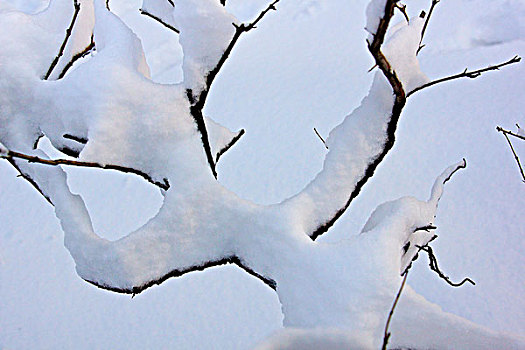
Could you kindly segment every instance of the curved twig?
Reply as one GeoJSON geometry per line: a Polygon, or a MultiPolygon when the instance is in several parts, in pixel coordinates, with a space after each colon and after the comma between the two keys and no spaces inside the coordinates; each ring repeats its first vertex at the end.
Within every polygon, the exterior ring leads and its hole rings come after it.
{"type": "Polygon", "coordinates": [[[149,182],[164,190],[168,190],[170,186],[167,178],[163,178],[163,182],[154,181],[151,176],[139,170],[119,165],[101,164],[94,162],[86,162],[63,159],[53,159],[55,160],[44,159],[36,156],[32,156],[8,150],[6,154],[0,156],[2,158],[11,162],[15,158],[26,160],[30,163],[36,163],[53,166],[66,165],[83,167],[96,168],[110,170],[115,170],[121,172],[134,174],[142,177],[149,182]]]}
{"type": "Polygon", "coordinates": [[[77,18],[80,10],[80,3],[76,0],[74,0],[74,12],[73,17],[69,26],[66,30],[66,35],[57,55],[52,62],[48,70],[42,79],[44,80],[48,80],[56,65],[57,65],[60,58],[63,54],[68,41],[70,37],[77,18]]]}
{"type": "Polygon", "coordinates": [[[494,66],[489,66],[485,68],[473,71],[469,71],[466,69],[461,73],[447,77],[435,80],[420,86],[407,93],[406,97],[409,97],[416,92],[417,92],[431,86],[444,82],[461,78],[469,78],[473,79],[479,77],[483,73],[488,71],[497,70],[502,67],[512,64],[517,63],[521,61],[521,57],[517,55],[505,62],[494,66]]]}

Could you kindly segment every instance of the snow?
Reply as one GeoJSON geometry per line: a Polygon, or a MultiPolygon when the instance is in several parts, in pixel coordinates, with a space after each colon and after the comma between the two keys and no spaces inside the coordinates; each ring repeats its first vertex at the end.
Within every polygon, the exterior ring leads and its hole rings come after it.
{"type": "MultiPolygon", "coordinates": [[[[437,282],[427,282],[431,277],[414,272],[412,285],[427,296],[457,314],[496,329],[520,333],[520,307],[505,308],[511,295],[515,305],[522,305],[519,280],[520,242],[509,245],[506,241],[519,235],[520,226],[506,225],[497,242],[490,241],[489,231],[510,217],[519,218],[520,191],[510,191],[513,200],[492,218],[494,211],[484,198],[502,198],[495,189],[480,185],[479,173],[498,184],[510,186],[505,175],[482,167],[495,158],[499,169],[514,169],[514,163],[506,164],[493,145],[483,145],[494,130],[495,120],[471,121],[483,113],[492,113],[488,105],[514,118],[521,102],[507,85],[515,73],[502,70],[500,78],[482,78],[479,89],[458,82],[455,99],[448,90],[436,89],[439,98],[423,93],[415,111],[407,107],[397,145],[352,209],[355,219],[346,219],[324,239],[314,243],[304,234],[316,224],[315,218],[330,215],[344,197],[339,188],[351,185],[364,163],[376,153],[392,96],[385,81],[377,74],[372,79],[362,75],[357,88],[363,96],[373,80],[368,97],[342,123],[329,115],[337,108],[330,97],[312,104],[327,110],[315,121],[327,129],[340,123],[328,137],[329,150],[323,171],[310,185],[306,185],[319,169],[313,164],[301,171],[272,170],[254,153],[244,151],[244,140],[226,155],[219,170],[222,187],[211,178],[188,108],[184,88],[202,86],[202,73],[212,67],[229,35],[219,34],[208,47],[192,47],[180,40],[186,55],[199,69],[193,72],[184,61],[184,85],[160,85],[147,78],[145,55],[137,37],[99,3],[95,27],[98,51],[61,81],[42,83],[38,79],[60,41],[62,29],[32,26],[33,19],[24,15],[6,14],[9,24],[22,20],[29,24],[11,36],[27,39],[27,47],[15,44],[7,34],[2,35],[3,53],[0,69],[6,79],[0,84],[3,94],[0,139],[8,146],[45,157],[41,150],[31,150],[40,125],[54,145],[61,145],[64,130],[90,137],[82,152],[82,159],[139,167],[159,179],[168,176],[172,189],[146,200],[156,209],[140,218],[110,208],[125,221],[141,221],[145,224],[131,229],[111,226],[114,238],[102,239],[89,206],[104,207],[108,200],[89,202],[70,192],[63,170],[41,166],[21,168],[36,177],[45,192],[53,198],[65,235],[65,244],[74,259],[79,276],[99,284],[127,288],[140,285],[177,267],[181,269],[236,252],[248,266],[278,281],[279,302],[271,290],[233,268],[196,273],[163,284],[136,297],[133,302],[92,288],[74,275],[72,261],[63,248],[57,222],[36,191],[15,178],[14,171],[2,168],[2,211],[12,212],[2,231],[1,264],[11,267],[1,272],[1,288],[2,300],[11,300],[2,311],[2,347],[67,346],[94,346],[93,339],[112,347],[249,348],[282,323],[288,327],[329,327],[328,340],[324,331],[298,331],[291,337],[302,346],[320,341],[377,348],[385,318],[400,281],[399,275],[414,254],[413,250],[402,256],[402,248],[409,239],[412,247],[427,242],[431,234],[413,229],[433,223],[444,180],[461,162],[446,170],[435,182],[428,203],[409,197],[390,201],[409,192],[420,198],[443,166],[468,155],[470,167],[449,182],[437,219],[445,267],[454,267],[454,274],[474,273],[479,289],[465,288],[461,297],[437,282]],[[281,190],[282,182],[264,187],[265,176],[283,176],[289,183],[276,202],[286,199],[286,191],[307,189],[279,205],[263,206],[238,198],[256,196],[258,202],[273,202],[272,194],[281,190]],[[482,91],[494,80],[503,91],[500,96],[509,102],[503,111],[493,103],[483,104],[482,91]],[[33,225],[17,207],[29,209],[45,224],[33,225]],[[250,189],[241,173],[247,168],[259,184],[250,189]],[[46,292],[30,294],[25,302],[17,296],[23,288],[46,292]],[[462,111],[460,98],[473,98],[482,106],[465,105],[462,111]],[[57,340],[49,329],[62,329],[69,337],[57,340]],[[182,286],[201,277],[204,282],[183,292],[182,286]],[[234,306],[238,302],[257,306],[245,313],[234,306]],[[32,38],[37,32],[51,41],[49,47],[32,38]],[[377,207],[357,237],[348,232],[358,232],[373,208],[377,207]],[[245,158],[256,159],[263,168],[249,166],[245,158]],[[249,285],[245,294],[232,296],[238,288],[249,285]],[[335,326],[354,330],[345,337],[335,326]],[[209,330],[197,314],[215,324],[209,330]],[[472,139],[486,152],[472,150],[472,139]],[[443,94],[455,103],[440,104],[443,94]],[[239,335],[234,331],[243,323],[248,325],[239,335]],[[22,60],[12,62],[8,57],[16,53],[22,60]],[[202,300],[216,293],[218,297],[207,303],[202,300]],[[177,334],[176,339],[166,336],[166,329],[177,334]],[[90,317],[94,308],[105,315],[90,317]],[[33,256],[35,261],[19,261],[23,257],[33,256]],[[457,130],[449,126],[470,125],[457,130]],[[27,315],[33,320],[26,329],[27,315]],[[501,260],[501,249],[509,261],[501,260]],[[48,299],[56,300],[48,309],[48,299]],[[82,328],[84,321],[93,327],[82,328]]],[[[295,101],[293,94],[276,100],[263,98],[263,112],[283,120],[268,134],[248,127],[252,120],[264,129],[273,124],[254,117],[259,111],[245,105],[259,96],[250,89],[236,89],[239,83],[224,70],[215,89],[228,86],[238,98],[223,99],[212,95],[207,113],[213,150],[230,141],[240,127],[248,129],[247,137],[268,139],[258,150],[277,158],[280,143],[310,160],[325,151],[307,124],[312,147],[290,146],[290,133],[281,139],[282,128],[300,135],[300,113],[287,113],[285,101],[295,101]],[[240,109],[245,116],[241,126],[229,118],[233,109],[240,109]]],[[[496,334],[445,312],[408,288],[394,319],[392,344],[431,347],[446,344],[452,348],[519,348],[522,344],[515,337],[496,334]]],[[[399,40],[388,56],[398,72],[405,85],[416,86],[425,80],[414,54],[420,22],[416,20],[407,26],[402,20],[390,41],[399,40]],[[404,42],[410,55],[393,49],[404,42]]],[[[274,45],[277,31],[300,19],[271,19],[249,39],[262,49],[250,52],[256,62],[265,50],[287,63],[283,53],[274,45]]],[[[317,54],[332,56],[344,45],[315,47],[311,32],[302,48],[316,49],[306,57],[307,66],[295,66],[301,79],[317,54]]],[[[297,82],[274,83],[265,76],[287,74],[270,63],[254,85],[276,90],[287,84],[297,90],[297,82]]],[[[332,19],[341,14],[340,6],[323,6],[323,12],[300,18],[306,28],[331,12],[332,19]]],[[[251,70],[236,60],[253,47],[240,45],[238,55],[231,58],[230,67],[239,67],[239,74],[246,80],[251,70]]],[[[328,73],[319,68],[319,82],[331,84],[338,81],[322,74],[342,75],[333,64],[326,64],[328,73]]],[[[516,44],[474,51],[473,56],[488,52],[495,60],[516,44]]],[[[81,191],[114,196],[116,188],[104,193],[95,182],[94,188],[79,186],[81,191]]],[[[202,9],[215,14],[223,11],[222,7],[202,2],[202,9]]],[[[338,101],[347,98],[339,86],[328,91],[338,101]]],[[[310,100],[318,98],[310,85],[302,87],[310,100]]],[[[455,72],[443,62],[435,68],[455,72]]],[[[458,52],[456,62],[472,56],[458,52]]],[[[292,157],[287,162],[297,169],[297,161],[292,157]]],[[[223,28],[234,28],[225,18],[223,28]]],[[[436,73],[422,62],[425,72],[436,73]]],[[[287,34],[298,39],[295,28],[287,34]]]]}

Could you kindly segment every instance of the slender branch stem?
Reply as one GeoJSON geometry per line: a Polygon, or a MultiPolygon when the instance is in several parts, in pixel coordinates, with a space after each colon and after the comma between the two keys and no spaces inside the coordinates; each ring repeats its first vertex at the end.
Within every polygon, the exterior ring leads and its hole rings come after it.
{"type": "Polygon", "coordinates": [[[510,131],[505,130],[499,126],[495,129],[497,129],[497,131],[502,132],[506,139],[513,154],[516,161],[522,177],[522,181],[525,182],[525,174],[523,169],[519,158],[508,136],[509,135],[511,135],[520,139],[525,140],[525,137],[515,134],[510,131]]]}
{"type": "Polygon", "coordinates": [[[469,71],[466,69],[461,73],[447,77],[435,80],[420,86],[407,93],[406,97],[409,97],[416,92],[417,92],[431,86],[444,82],[461,78],[469,78],[473,79],[479,77],[483,73],[488,71],[497,70],[502,67],[512,64],[517,63],[521,61],[521,57],[515,56],[506,62],[493,66],[489,66],[485,68],[473,71],[469,71]]]}
{"type": "Polygon", "coordinates": [[[165,190],[168,190],[170,186],[168,181],[165,177],[162,182],[155,181],[147,174],[139,170],[127,167],[117,165],[105,164],[101,164],[94,162],[86,162],[63,159],[53,159],[55,160],[44,159],[36,156],[32,156],[10,150],[5,154],[0,156],[0,158],[6,159],[11,162],[14,158],[26,160],[30,163],[36,163],[53,166],[64,165],[104,169],[109,170],[114,170],[127,173],[132,173],[141,176],[149,182],[165,190]]]}
{"type": "Polygon", "coordinates": [[[384,337],[383,341],[382,350],[386,350],[389,339],[391,335],[392,334],[388,331],[392,317],[396,307],[399,300],[407,279],[408,274],[408,270],[404,275],[403,279],[393,304],[390,310],[385,327],[384,333],[384,337]]]}
{"type": "Polygon", "coordinates": [[[73,56],[70,61],[66,64],[61,72],[58,77],[58,79],[62,79],[70,68],[73,66],[76,61],[86,56],[90,53],[95,49],[94,35],[92,33],[90,43],[85,49],[78,53],[73,56]]]}
{"type": "Polygon", "coordinates": [[[327,150],[329,149],[327,145],[326,144],[325,140],[323,138],[320,134],[315,127],[313,129],[315,133],[321,141],[327,150]]]}
{"type": "Polygon", "coordinates": [[[418,49],[416,53],[416,55],[419,54],[420,50],[425,46],[422,44],[426,30],[432,14],[435,7],[440,1],[441,0],[432,0],[432,3],[425,21],[424,25],[422,29],[421,36],[418,49]]]}
{"type": "Polygon", "coordinates": [[[437,261],[437,259],[434,254],[432,248],[427,244],[423,246],[417,246],[420,250],[424,251],[428,254],[429,258],[429,265],[431,270],[435,272],[444,280],[450,285],[454,287],[459,287],[463,285],[464,283],[468,282],[472,284],[473,285],[475,285],[475,282],[469,278],[465,278],[459,283],[455,283],[451,281],[450,281],[449,277],[444,274],[439,268],[437,261]]]}
{"type": "Polygon", "coordinates": [[[217,151],[215,162],[217,164],[221,156],[225,153],[239,141],[241,137],[245,134],[245,130],[243,129],[241,129],[239,133],[225,146],[218,152],[217,151]]]}
{"type": "Polygon", "coordinates": [[[497,125],[496,130],[505,134],[513,136],[522,140],[525,140],[525,137],[521,135],[519,135],[511,131],[507,130],[504,129],[498,126],[497,125]]]}
{"type": "Polygon", "coordinates": [[[180,31],[176,28],[169,24],[165,22],[160,18],[156,16],[145,10],[141,9],[139,10],[141,14],[149,17],[153,19],[161,24],[167,28],[173,31],[178,34],[180,34],[180,31]]]}
{"type": "Polygon", "coordinates": [[[57,65],[60,58],[63,54],[68,41],[72,33],[73,28],[74,26],[80,10],[80,2],[79,4],[77,0],[74,0],[74,12],[73,17],[69,26],[66,30],[66,35],[57,55],[52,62],[48,70],[45,75],[44,74],[43,80],[48,80],[56,65],[57,65]]]}

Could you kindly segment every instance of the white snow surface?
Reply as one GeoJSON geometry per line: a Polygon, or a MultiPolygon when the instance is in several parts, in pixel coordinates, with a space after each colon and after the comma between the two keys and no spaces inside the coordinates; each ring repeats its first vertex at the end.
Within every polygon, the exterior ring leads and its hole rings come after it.
{"type": "MultiPolygon", "coordinates": [[[[479,286],[463,288],[459,297],[434,276],[416,268],[394,317],[392,346],[462,349],[524,348],[524,341],[516,335],[499,333],[466,320],[471,320],[501,332],[522,333],[523,286],[519,283],[523,258],[519,236],[523,189],[516,187],[494,211],[485,198],[497,199],[502,186],[521,185],[505,144],[483,128],[500,122],[489,118],[468,127],[479,146],[491,139],[488,153],[479,152],[457,128],[470,120],[470,111],[488,114],[492,109],[514,118],[522,100],[512,97],[522,84],[523,68],[510,67],[498,78],[483,78],[470,96],[463,82],[457,82],[459,93],[436,87],[437,99],[425,94],[403,113],[396,146],[352,208],[355,220],[347,216],[316,243],[305,236],[342,205],[367,164],[380,151],[393,98],[388,84],[379,72],[373,78],[358,74],[356,86],[343,85],[351,78],[330,60],[354,51],[353,70],[360,62],[364,73],[370,62],[358,55],[364,46],[354,50],[348,37],[336,37],[338,45],[325,43],[314,26],[341,21],[343,8],[360,28],[365,4],[283,4],[277,13],[270,12],[252,36],[241,42],[214,86],[206,112],[212,150],[219,150],[237,134],[228,131],[246,127],[247,135],[221,161],[219,184],[210,173],[185,95],[188,88],[198,92],[232,36],[236,19],[217,1],[177,0],[174,14],[181,31],[183,83],[162,85],[151,80],[147,56],[137,35],[99,0],[91,12],[88,2],[60,67],[85,44],[94,28],[96,53],[70,71],[62,81],[40,80],[56,53],[73,12],[69,1],[54,1],[47,10],[31,16],[41,4],[11,1],[0,8],[0,90],[0,141],[10,149],[45,157],[59,154],[44,145],[33,151],[34,142],[43,132],[57,150],[66,147],[81,151],[81,160],[139,168],[157,181],[167,178],[172,186],[162,196],[140,197],[109,210],[132,225],[111,224],[112,237],[102,238],[93,214],[121,189],[129,191],[130,176],[91,174],[99,182],[92,188],[81,182],[91,173],[18,162],[19,169],[34,178],[43,192],[53,201],[58,222],[51,215],[52,210],[32,187],[14,177],[16,173],[3,162],[1,170],[0,207],[4,223],[0,248],[0,348],[91,346],[177,348],[250,348],[282,324],[291,329],[259,348],[377,348],[381,343],[385,320],[404,271],[421,245],[438,233],[443,243],[436,248],[455,276],[472,273],[479,286]],[[126,289],[148,283],[176,269],[184,269],[236,254],[251,269],[277,282],[277,294],[231,267],[187,275],[146,291],[132,301],[92,288],[72,273],[74,268],[61,243],[60,224],[79,277],[103,286],[126,289]],[[438,213],[437,204],[443,193],[443,183],[463,162],[448,167],[435,181],[428,202],[405,196],[407,192],[420,197],[443,166],[466,156],[474,164],[451,180],[438,213]],[[279,147],[302,151],[293,141],[310,145],[297,155],[311,163],[301,170],[288,171],[264,159],[286,157],[279,147]],[[329,151],[321,165],[323,151],[301,113],[288,113],[305,105],[320,115],[315,120],[323,134],[335,125],[327,140],[329,151]],[[303,33],[303,26],[311,30],[298,47],[310,50],[303,63],[286,57],[286,47],[303,33]],[[499,102],[480,97],[487,84],[499,86],[505,109],[495,107],[499,102]],[[317,82],[302,84],[317,58],[325,56],[327,70],[319,69],[317,82]],[[300,6],[320,9],[304,17],[280,18],[300,6]],[[259,142],[257,154],[251,152],[249,137],[252,122],[261,124],[252,137],[259,142]],[[126,208],[141,205],[156,209],[137,217],[126,208]],[[62,136],[66,133],[90,139],[85,146],[62,136]],[[433,233],[414,229],[436,223],[441,228],[433,233]],[[486,173],[493,190],[478,175],[471,184],[471,173],[486,173]],[[461,317],[454,316],[422,297],[414,289],[461,317]],[[369,88],[368,94],[342,122],[338,119],[354,106],[369,88]],[[322,91],[327,94],[313,107],[307,102],[322,91]],[[265,187],[268,175],[287,178],[265,187]],[[104,188],[105,176],[116,177],[115,186],[104,188]],[[497,242],[492,242],[490,229],[501,226],[497,242]],[[296,101],[301,85],[309,99],[296,101]],[[475,100],[461,109],[462,95],[475,100]],[[58,328],[69,336],[58,339],[54,335],[58,328]],[[101,195],[94,203],[85,199],[93,193],[101,195]],[[290,86],[292,95],[273,91],[290,86]],[[498,162],[498,168],[480,168],[489,162],[498,162]],[[254,305],[253,309],[232,306],[237,303],[254,305]],[[304,137],[300,121],[310,131],[304,137]],[[269,119],[256,118],[262,110],[269,119]],[[177,335],[165,336],[168,328],[177,335]],[[251,88],[242,88],[252,78],[251,88]],[[314,163],[312,153],[321,157],[314,163]]],[[[423,20],[413,18],[408,26],[401,15],[383,50],[408,91],[428,80],[415,56],[423,20]]],[[[499,61],[502,53],[524,48],[522,36],[508,44],[444,56],[484,65],[479,53],[499,61]]],[[[427,74],[456,71],[458,66],[427,56],[420,58],[427,74]]],[[[367,28],[376,28],[382,1],[371,1],[366,10],[367,28]]]]}

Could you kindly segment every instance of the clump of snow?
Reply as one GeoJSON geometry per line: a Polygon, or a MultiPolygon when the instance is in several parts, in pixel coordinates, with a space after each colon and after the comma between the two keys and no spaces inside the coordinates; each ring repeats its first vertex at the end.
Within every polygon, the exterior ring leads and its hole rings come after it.
{"type": "Polygon", "coordinates": [[[0,144],[0,156],[7,156],[9,152],[9,151],[1,142],[0,144]]]}
{"type": "Polygon", "coordinates": [[[525,137],[525,130],[522,128],[517,124],[516,123],[517,129],[517,135],[524,137],[525,137]]]}
{"type": "Polygon", "coordinates": [[[158,18],[163,22],[175,28],[177,28],[173,15],[174,7],[166,0],[143,0],[141,10],[142,10],[158,18]]]}
{"type": "Polygon", "coordinates": [[[385,0],[371,0],[368,4],[366,10],[366,24],[365,28],[370,34],[369,39],[373,39],[372,37],[376,32],[380,22],[380,19],[384,16],[385,12],[385,0]]]}
{"type": "Polygon", "coordinates": [[[421,71],[416,54],[419,47],[422,29],[425,22],[424,18],[417,17],[411,18],[409,24],[404,20],[390,30],[390,34],[387,39],[382,50],[387,59],[403,85],[406,93],[417,87],[429,81],[425,74],[421,71]]]}
{"type": "Polygon", "coordinates": [[[205,85],[205,79],[208,74],[217,64],[223,53],[227,47],[235,31],[233,24],[237,22],[236,18],[227,12],[218,0],[180,0],[175,3],[174,19],[180,31],[179,41],[182,47],[184,55],[183,64],[184,84],[187,89],[192,89],[195,94],[202,90],[205,85]]]}

